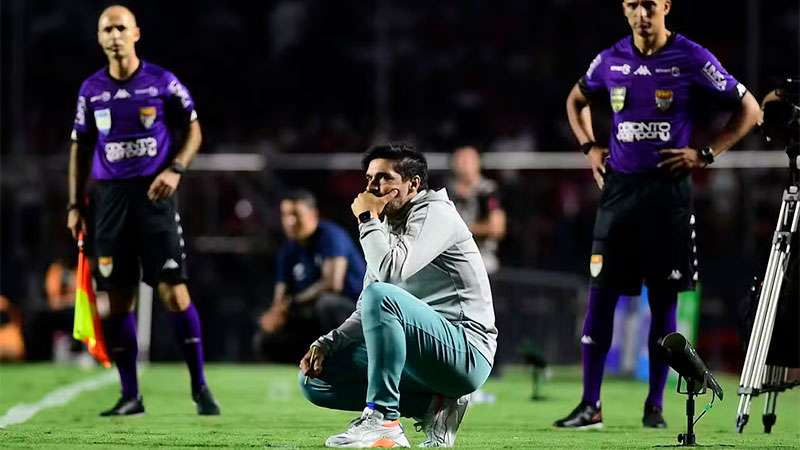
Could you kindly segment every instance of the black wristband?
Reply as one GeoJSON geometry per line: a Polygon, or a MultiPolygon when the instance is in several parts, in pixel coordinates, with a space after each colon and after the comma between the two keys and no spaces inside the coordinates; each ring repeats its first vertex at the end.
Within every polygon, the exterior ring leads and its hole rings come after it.
{"type": "Polygon", "coordinates": [[[80,205],[76,203],[68,203],[66,207],[66,211],[69,212],[73,210],[77,210],[80,211],[81,209],[80,205]]]}
{"type": "Polygon", "coordinates": [[[371,220],[372,219],[372,215],[370,211],[364,211],[358,215],[358,219],[359,223],[365,223],[371,220]]]}
{"type": "Polygon", "coordinates": [[[715,160],[715,156],[712,147],[708,146],[704,146],[698,150],[698,154],[701,160],[705,162],[706,166],[712,164],[715,160]]]}
{"type": "Polygon", "coordinates": [[[593,141],[590,141],[580,145],[580,149],[584,155],[588,154],[589,152],[592,148],[593,147],[597,145],[597,143],[593,141]]]}
{"type": "Polygon", "coordinates": [[[171,170],[176,173],[182,175],[186,172],[187,168],[183,164],[176,160],[171,163],[170,170],[171,170]]]}

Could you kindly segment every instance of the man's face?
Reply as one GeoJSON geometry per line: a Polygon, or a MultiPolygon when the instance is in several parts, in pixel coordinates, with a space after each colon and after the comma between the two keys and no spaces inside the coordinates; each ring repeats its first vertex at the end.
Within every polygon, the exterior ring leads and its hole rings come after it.
{"type": "Polygon", "coordinates": [[[385,206],[384,211],[388,216],[400,210],[416,195],[419,185],[419,177],[413,177],[407,180],[403,180],[401,175],[394,168],[395,161],[381,158],[371,160],[366,173],[367,190],[377,196],[382,196],[388,194],[393,190],[397,190],[398,195],[385,206]]]}
{"type": "Polygon", "coordinates": [[[665,17],[669,12],[671,5],[671,0],[624,0],[622,3],[624,13],[632,30],[633,33],[643,37],[649,37],[659,32],[665,28],[665,17]]]}
{"type": "Polygon", "coordinates": [[[311,207],[306,203],[302,201],[283,200],[280,204],[281,222],[285,235],[291,240],[301,240],[305,239],[314,233],[318,224],[318,213],[316,209],[311,207]]]}
{"type": "Polygon", "coordinates": [[[464,147],[455,151],[451,160],[451,167],[456,178],[466,180],[473,180],[480,176],[480,158],[478,152],[472,147],[464,147]]]}
{"type": "Polygon", "coordinates": [[[127,9],[119,7],[113,7],[105,10],[98,22],[98,42],[104,52],[109,58],[122,59],[130,56],[134,54],[134,49],[135,43],[140,39],[140,31],[136,24],[135,18],[127,9]]]}

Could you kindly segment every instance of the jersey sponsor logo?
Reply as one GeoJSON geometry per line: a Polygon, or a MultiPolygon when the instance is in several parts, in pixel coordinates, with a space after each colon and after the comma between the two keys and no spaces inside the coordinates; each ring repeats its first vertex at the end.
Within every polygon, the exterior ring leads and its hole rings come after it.
{"type": "Polygon", "coordinates": [[[612,109],[615,113],[621,111],[624,107],[627,90],[626,87],[612,87],[609,92],[610,94],[610,101],[612,109]]]}
{"type": "Polygon", "coordinates": [[[111,93],[108,91],[103,91],[102,93],[95,95],[90,98],[90,103],[93,103],[99,101],[108,102],[111,98],[111,93]]]}
{"type": "Polygon", "coordinates": [[[645,76],[651,76],[652,74],[646,65],[641,65],[634,71],[634,75],[645,76]]]}
{"type": "Polygon", "coordinates": [[[157,155],[157,140],[153,137],[148,137],[135,140],[136,141],[110,142],[105,144],[105,153],[107,161],[112,162],[116,162],[125,159],[137,158],[146,156],[153,157],[157,155]]]}
{"type": "Polygon", "coordinates": [[[655,73],[660,74],[670,74],[674,77],[678,77],[680,74],[680,68],[677,66],[671,66],[673,67],[665,68],[657,68],[655,69],[655,73]]]}
{"type": "Polygon", "coordinates": [[[668,122],[626,122],[619,123],[616,138],[621,142],[630,142],[646,140],[660,140],[665,142],[669,140],[671,136],[671,124],[668,122]]]}
{"type": "Polygon", "coordinates": [[[181,103],[184,108],[188,108],[191,104],[191,100],[189,96],[188,90],[176,80],[172,80],[169,84],[167,88],[168,92],[178,97],[181,103]]]}
{"type": "Polygon", "coordinates": [[[145,129],[150,129],[155,121],[157,114],[156,108],[153,106],[149,106],[145,107],[139,107],[139,117],[141,123],[145,129]]]}
{"type": "Polygon", "coordinates": [[[713,65],[710,61],[706,61],[706,62],[702,69],[702,72],[706,78],[710,81],[715,88],[720,91],[724,91],[727,86],[727,81],[724,74],[722,73],[720,69],[713,65]]]}
{"type": "Polygon", "coordinates": [[[674,94],[672,90],[655,89],[655,100],[657,108],[661,111],[665,111],[669,109],[673,101],[674,94]]]}
{"type": "Polygon", "coordinates": [[[590,260],[590,270],[591,276],[595,278],[598,277],[602,270],[603,264],[603,254],[592,254],[590,260]]]}
{"type": "Polygon", "coordinates": [[[592,61],[589,66],[587,70],[586,75],[587,78],[591,78],[594,71],[602,61],[601,55],[598,54],[592,61]]]}
{"type": "Polygon", "coordinates": [[[113,270],[113,258],[109,256],[102,256],[98,258],[98,268],[100,273],[104,278],[108,278],[111,274],[113,270]]]}
{"type": "Polygon", "coordinates": [[[610,66],[610,70],[613,71],[620,72],[626,75],[630,74],[630,65],[626,64],[622,64],[624,65],[614,65],[610,66]]]}
{"type": "Polygon", "coordinates": [[[113,97],[113,99],[126,99],[131,97],[131,94],[126,90],[121,88],[116,91],[116,92],[113,97]]]}
{"type": "Polygon", "coordinates": [[[153,97],[157,96],[159,92],[157,87],[153,86],[152,86],[145,88],[141,89],[137,89],[133,92],[137,95],[148,95],[152,97],[153,97]]]}
{"type": "Polygon", "coordinates": [[[112,122],[111,117],[111,110],[107,108],[94,111],[94,116],[97,129],[103,134],[107,134],[110,130],[112,122]]]}
{"type": "Polygon", "coordinates": [[[79,96],[76,109],[75,124],[82,126],[86,125],[85,124],[86,100],[84,96],[79,96]]]}
{"type": "Polygon", "coordinates": [[[741,83],[737,83],[736,87],[738,98],[743,98],[747,91],[746,87],[742,84],[741,83]]]}

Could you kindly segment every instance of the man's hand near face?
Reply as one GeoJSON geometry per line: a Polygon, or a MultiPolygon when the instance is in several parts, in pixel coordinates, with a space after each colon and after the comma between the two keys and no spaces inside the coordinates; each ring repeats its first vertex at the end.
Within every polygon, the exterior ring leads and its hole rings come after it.
{"type": "Polygon", "coordinates": [[[367,212],[368,210],[373,218],[378,218],[388,203],[395,199],[399,193],[398,189],[393,189],[389,192],[381,196],[378,196],[369,191],[361,192],[354,200],[351,205],[352,212],[357,219],[361,213],[367,212]]]}

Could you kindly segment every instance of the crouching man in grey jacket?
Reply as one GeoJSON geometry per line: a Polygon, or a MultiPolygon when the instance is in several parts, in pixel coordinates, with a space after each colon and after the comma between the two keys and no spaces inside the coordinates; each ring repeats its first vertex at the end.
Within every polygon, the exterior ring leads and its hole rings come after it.
{"type": "Polygon", "coordinates": [[[333,409],[363,411],[345,432],[326,439],[327,447],[410,447],[399,420],[400,416],[417,418],[419,429],[428,435],[422,447],[452,447],[471,393],[480,387],[489,375],[494,358],[497,334],[491,292],[487,274],[475,241],[444,190],[435,191],[428,188],[427,162],[423,154],[408,144],[374,146],[363,157],[367,189],[356,197],[351,206],[354,216],[358,219],[360,240],[367,264],[364,287],[354,313],[336,329],[316,340],[300,363],[302,392],[315,405],[333,409]]]}

